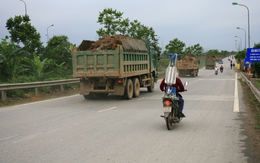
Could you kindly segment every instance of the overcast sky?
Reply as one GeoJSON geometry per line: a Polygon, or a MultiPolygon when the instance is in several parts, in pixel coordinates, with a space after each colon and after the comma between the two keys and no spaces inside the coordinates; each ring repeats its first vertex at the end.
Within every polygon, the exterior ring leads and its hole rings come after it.
{"type": "MultiPolygon", "coordinates": [[[[96,31],[103,26],[96,22],[100,12],[107,8],[111,8],[124,13],[122,18],[128,18],[132,21],[136,19],[146,26],[153,28],[159,39],[160,46],[164,46],[168,44],[170,40],[177,38],[188,46],[194,45],[199,43],[205,50],[216,49],[220,50],[237,51],[235,43],[235,40],[242,41],[242,48],[245,48],[245,31],[236,29],[238,27],[245,29],[247,35],[248,23],[248,13],[246,7],[232,5],[232,1],[245,5],[249,8],[250,20],[250,44],[252,48],[255,43],[260,43],[260,0],[177,0],[94,0],[23,0],[26,4],[27,12],[31,19],[31,23],[41,35],[41,39],[45,46],[47,39],[47,29],[52,23],[55,26],[48,28],[49,37],[56,35],[66,35],[73,44],[79,45],[83,39],[88,40],[97,40],[96,31]]],[[[19,15],[25,15],[25,4],[19,0],[1,0],[0,11],[0,38],[4,38],[6,35],[10,35],[5,27],[7,19],[19,15]]],[[[247,40],[247,45],[248,47],[248,37],[247,40]]]]}

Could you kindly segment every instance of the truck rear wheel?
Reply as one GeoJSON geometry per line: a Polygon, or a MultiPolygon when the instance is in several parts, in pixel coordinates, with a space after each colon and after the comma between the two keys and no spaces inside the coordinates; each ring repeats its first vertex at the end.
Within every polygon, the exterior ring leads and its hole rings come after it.
{"type": "Polygon", "coordinates": [[[125,99],[130,100],[133,96],[133,83],[131,79],[127,79],[126,85],[125,88],[124,97],[125,99]]]}
{"type": "Polygon", "coordinates": [[[153,92],[154,90],[154,79],[155,78],[151,77],[150,84],[151,85],[147,87],[148,92],[153,92]]]}
{"type": "Polygon", "coordinates": [[[89,95],[83,95],[85,99],[96,99],[97,98],[97,94],[93,92],[90,92],[89,95]]]}
{"type": "Polygon", "coordinates": [[[90,98],[89,97],[88,95],[83,95],[83,96],[86,100],[90,98]]]}
{"type": "Polygon", "coordinates": [[[138,78],[133,78],[133,97],[138,97],[140,93],[140,83],[138,78]]]}

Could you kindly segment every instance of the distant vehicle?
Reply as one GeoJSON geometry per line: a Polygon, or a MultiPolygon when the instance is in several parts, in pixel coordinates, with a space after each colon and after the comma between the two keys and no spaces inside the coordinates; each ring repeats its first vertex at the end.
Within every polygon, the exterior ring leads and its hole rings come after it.
{"type": "Polygon", "coordinates": [[[219,62],[219,64],[223,64],[223,60],[219,60],[218,64],[219,62]]]}
{"type": "Polygon", "coordinates": [[[180,78],[182,76],[191,76],[195,77],[198,76],[199,68],[198,62],[196,58],[189,55],[186,56],[181,59],[177,61],[177,67],[179,74],[180,78]]]}
{"type": "Polygon", "coordinates": [[[214,56],[208,56],[205,61],[205,68],[208,69],[214,69],[216,65],[216,60],[214,56]]]}

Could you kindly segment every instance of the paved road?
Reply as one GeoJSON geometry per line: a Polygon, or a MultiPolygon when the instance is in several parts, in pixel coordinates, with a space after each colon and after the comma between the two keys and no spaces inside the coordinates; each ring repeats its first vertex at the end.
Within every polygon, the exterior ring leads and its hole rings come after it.
{"type": "Polygon", "coordinates": [[[84,163],[115,162],[117,163],[150,162],[213,163],[245,163],[247,158],[243,152],[245,148],[243,129],[241,129],[242,120],[240,118],[244,111],[244,105],[241,99],[240,85],[238,82],[236,90],[236,75],[234,71],[230,69],[228,62],[224,59],[224,72],[217,75],[214,74],[214,70],[207,70],[203,69],[199,72],[199,76],[195,78],[182,78],[183,81],[188,81],[191,83],[187,87],[188,91],[182,94],[185,100],[185,107],[184,112],[186,115],[182,122],[174,126],[173,130],[168,131],[165,124],[164,119],[159,116],[163,114],[161,101],[162,93],[159,89],[159,81],[153,93],[148,93],[146,89],[142,89],[140,96],[131,100],[123,100],[115,96],[111,95],[106,99],[102,100],[86,100],[80,95],[11,107],[0,108],[0,163],[34,163],[38,162],[59,163],[73,163],[71,162],[84,163]]]}

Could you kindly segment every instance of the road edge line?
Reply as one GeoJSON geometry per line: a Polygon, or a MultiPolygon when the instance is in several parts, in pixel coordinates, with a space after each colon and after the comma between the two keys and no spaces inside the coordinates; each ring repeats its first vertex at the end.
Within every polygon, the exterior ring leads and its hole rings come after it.
{"type": "Polygon", "coordinates": [[[237,72],[235,75],[235,84],[234,99],[234,107],[233,112],[239,112],[239,106],[238,91],[237,76],[237,72]]]}

